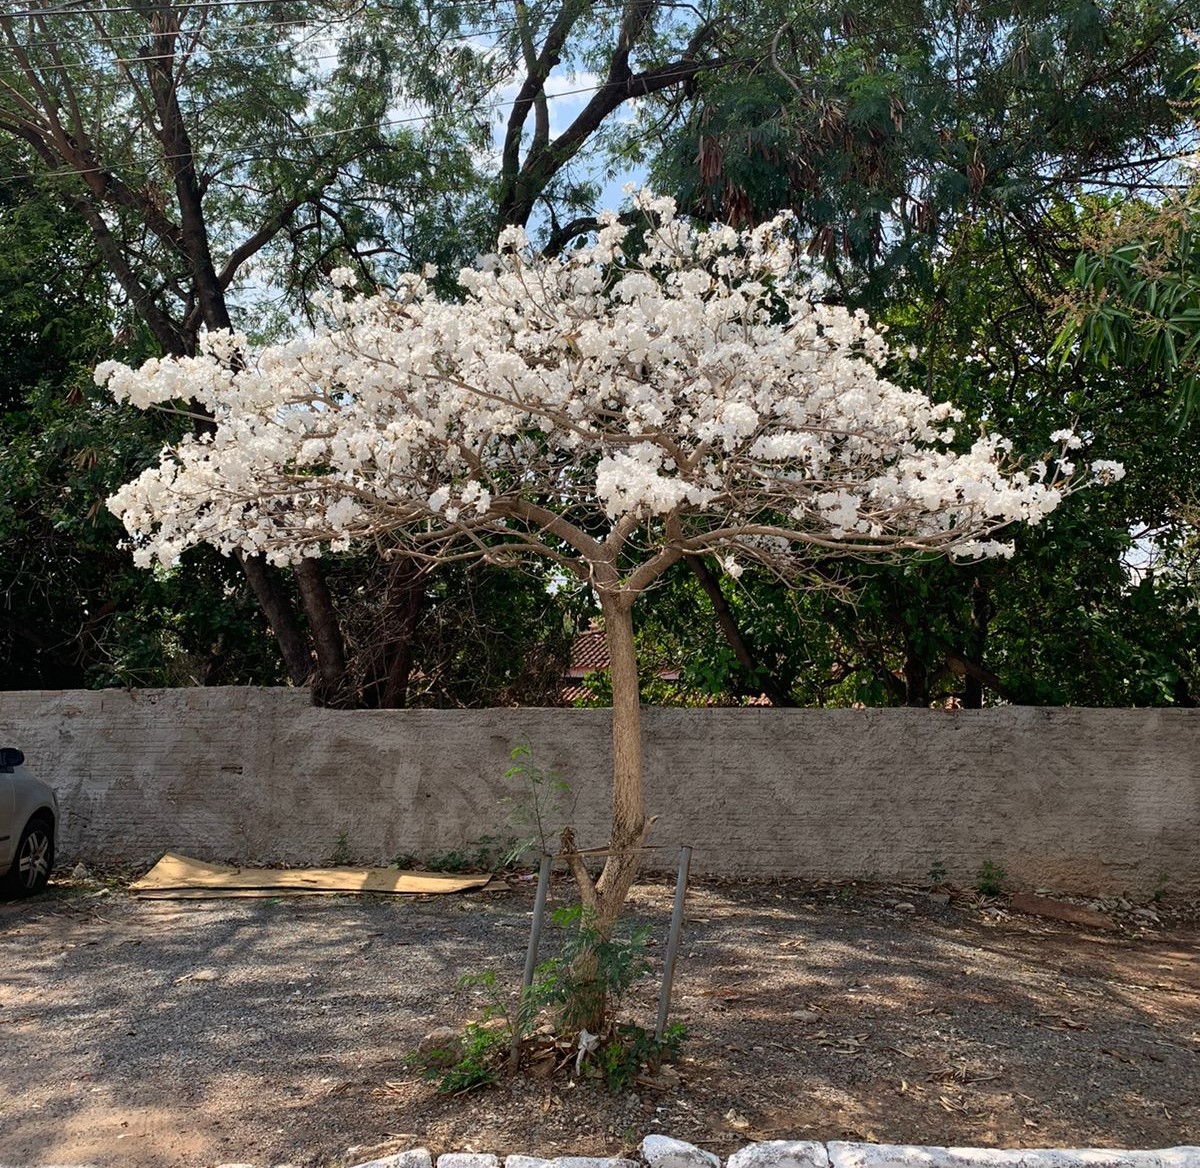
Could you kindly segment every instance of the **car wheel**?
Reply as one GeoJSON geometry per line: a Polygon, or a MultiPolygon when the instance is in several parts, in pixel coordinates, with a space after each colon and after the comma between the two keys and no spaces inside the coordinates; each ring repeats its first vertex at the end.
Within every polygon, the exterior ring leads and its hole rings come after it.
{"type": "Polygon", "coordinates": [[[6,879],[6,891],[16,896],[27,896],[39,892],[46,886],[53,867],[54,855],[54,831],[52,823],[41,816],[35,816],[27,825],[21,836],[13,862],[6,879]]]}

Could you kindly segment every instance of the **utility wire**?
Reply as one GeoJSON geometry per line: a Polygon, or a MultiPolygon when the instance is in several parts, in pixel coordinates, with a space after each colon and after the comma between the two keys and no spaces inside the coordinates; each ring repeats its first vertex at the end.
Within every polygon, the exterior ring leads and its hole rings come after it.
{"type": "MultiPolygon", "coordinates": [[[[365,131],[386,129],[406,125],[427,124],[437,120],[437,114],[422,114],[384,120],[373,123],[290,136],[277,142],[247,146],[246,150],[271,151],[263,154],[250,153],[239,158],[235,155],[206,155],[206,162],[232,161],[247,162],[279,157],[278,150],[286,144],[309,142],[365,131]]],[[[86,168],[68,168],[21,174],[0,175],[0,179],[17,180],[76,176],[115,170],[116,166],[97,166],[86,168]]],[[[545,94],[547,101],[598,92],[608,87],[605,83],[545,94]]],[[[516,99],[474,107],[476,112],[496,112],[516,105],[516,99]]],[[[162,155],[157,161],[168,162],[183,158],[194,158],[198,152],[162,155]]],[[[680,66],[680,76],[685,75],[692,66],[680,66]]]]}
{"type": "MultiPolygon", "coordinates": [[[[104,7],[75,7],[68,4],[52,7],[27,9],[9,13],[0,12],[0,16],[13,19],[52,16],[104,16],[119,13],[146,13],[148,5],[127,5],[104,7]]],[[[265,4],[279,6],[284,0],[195,0],[197,2],[177,5],[163,4],[161,11],[186,13],[194,8],[206,11],[260,6],[265,4]]],[[[458,3],[452,2],[430,5],[426,11],[417,14],[434,16],[453,11],[474,10],[495,6],[482,0],[467,0],[458,3]]],[[[375,4],[372,11],[402,11],[399,5],[375,4]]],[[[623,9],[627,3],[617,2],[593,4],[592,8],[599,7],[623,9]]],[[[364,10],[365,4],[357,4],[350,17],[364,10]]],[[[669,3],[662,7],[692,7],[688,4],[669,3]]]]}

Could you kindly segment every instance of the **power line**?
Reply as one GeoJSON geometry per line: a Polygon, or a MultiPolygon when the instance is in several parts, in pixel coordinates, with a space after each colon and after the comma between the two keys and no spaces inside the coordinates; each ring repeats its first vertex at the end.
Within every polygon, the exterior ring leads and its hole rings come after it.
{"type": "MultiPolygon", "coordinates": [[[[201,57],[211,57],[278,49],[290,53],[317,38],[316,29],[313,36],[289,43],[274,39],[255,44],[215,46],[211,47],[195,44],[176,53],[148,54],[128,57],[116,56],[112,62],[115,66],[122,67],[137,63],[178,60],[192,62],[201,57]]],[[[94,89],[119,87],[125,81],[116,74],[100,75],[95,74],[97,63],[82,61],[54,64],[37,64],[33,71],[39,75],[78,70],[93,70],[93,77],[75,83],[76,88],[94,89]]],[[[468,34],[442,38],[439,44],[469,44],[476,38],[508,33],[516,30],[514,25],[473,30],[468,34]]],[[[305,62],[337,59],[341,54],[337,52],[304,57],[305,62]]],[[[0,72],[0,78],[26,79],[27,74],[21,71],[0,72]]],[[[54,42],[43,42],[48,45],[54,42]]]]}
{"type": "MultiPolygon", "coordinates": [[[[86,8],[69,4],[53,7],[33,8],[2,15],[15,19],[51,16],[106,15],[117,13],[145,13],[146,5],[113,6],[100,8],[86,8]]],[[[194,8],[226,8],[259,6],[269,4],[279,5],[280,0],[220,0],[214,4],[200,0],[198,3],[180,6],[166,5],[168,11],[179,11],[194,8]]]]}
{"type": "MultiPolygon", "coordinates": [[[[248,154],[240,158],[240,163],[278,157],[278,151],[284,144],[308,142],[365,131],[388,129],[405,125],[428,124],[438,117],[434,114],[423,114],[383,120],[378,122],[291,136],[279,142],[247,146],[247,150],[272,151],[266,154],[248,154]]],[[[86,168],[68,168],[22,174],[0,175],[10,181],[28,179],[67,177],[103,173],[116,168],[97,166],[86,168]]],[[[545,94],[547,101],[598,92],[608,87],[605,83],[545,94]]],[[[475,107],[476,112],[494,112],[510,108],[517,103],[514,99],[475,107]]],[[[159,160],[167,162],[196,156],[193,154],[165,154],[159,160]]],[[[221,156],[211,154],[206,157],[209,162],[220,160],[221,156]]],[[[683,76],[690,70],[690,66],[681,66],[679,75],[683,76]]],[[[237,156],[229,155],[225,159],[232,160],[237,156]]]]}
{"type": "MultiPolygon", "coordinates": [[[[146,5],[126,5],[88,8],[66,4],[54,7],[25,9],[17,12],[0,13],[2,17],[11,19],[53,16],[104,16],[119,13],[146,13],[146,5]]],[[[279,6],[282,0],[196,0],[196,2],[178,5],[164,4],[165,11],[187,13],[193,9],[216,10],[267,5],[279,6]]],[[[473,10],[491,6],[483,0],[452,1],[430,6],[425,15],[436,16],[450,11],[473,10]]],[[[327,19],[345,20],[365,10],[366,5],[359,2],[347,16],[327,19]]],[[[399,6],[384,3],[373,6],[373,11],[399,11],[399,6]]],[[[622,9],[626,6],[624,2],[594,4],[591,7],[622,9]]],[[[662,7],[691,7],[670,2],[662,7]]]]}

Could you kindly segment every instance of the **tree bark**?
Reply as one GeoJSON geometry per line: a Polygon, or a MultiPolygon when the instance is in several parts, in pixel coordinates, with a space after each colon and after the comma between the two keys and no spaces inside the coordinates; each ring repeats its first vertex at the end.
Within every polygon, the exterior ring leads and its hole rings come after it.
{"type": "Polygon", "coordinates": [[[377,702],[378,708],[391,709],[404,708],[407,703],[407,691],[413,666],[413,645],[417,624],[425,602],[425,574],[420,565],[410,558],[402,557],[390,565],[384,629],[389,640],[385,647],[386,675],[382,681],[377,702]]]}
{"type": "MultiPolygon", "coordinates": [[[[562,850],[579,890],[585,913],[584,927],[594,931],[603,942],[610,939],[639,867],[643,843],[654,820],[646,819],[640,716],[640,693],[632,617],[634,595],[599,591],[609,657],[612,692],[613,810],[607,857],[600,877],[593,881],[579,852],[575,850],[573,833],[568,829],[563,833],[562,850]]],[[[585,949],[575,961],[571,973],[578,989],[565,1012],[571,1026],[599,1034],[605,1027],[608,1003],[605,985],[599,979],[596,953],[585,949]]]]}
{"type": "Polygon", "coordinates": [[[593,883],[579,855],[567,857],[595,929],[605,940],[610,937],[639,867],[641,848],[650,825],[645,814],[645,808],[638,669],[632,619],[633,595],[600,591],[610,665],[612,696],[612,752],[613,756],[612,817],[608,854],[601,876],[593,883]]]}
{"type": "Polygon", "coordinates": [[[289,679],[294,686],[302,686],[308,683],[312,670],[312,657],[307,643],[295,618],[290,600],[276,571],[260,556],[238,556],[246,577],[277,641],[289,679]]]}
{"type": "MultiPolygon", "coordinates": [[[[982,661],[985,655],[988,627],[990,619],[990,605],[987,588],[978,576],[973,581],[971,596],[972,603],[971,634],[972,643],[969,656],[975,661],[982,661]]],[[[983,704],[983,682],[974,672],[967,672],[964,681],[963,709],[981,709],[983,704]]]]}
{"type": "Polygon", "coordinates": [[[327,586],[319,564],[316,560],[309,558],[303,560],[293,569],[316,648],[317,672],[313,692],[313,704],[336,707],[353,703],[353,696],[347,692],[347,675],[343,641],[327,586]]]}
{"type": "MultiPolygon", "coordinates": [[[[719,627],[742,669],[749,680],[759,676],[751,648],[739,629],[736,619],[722,591],[719,580],[709,568],[703,557],[694,555],[686,555],[685,560],[713,605],[719,627]]],[[[768,674],[763,673],[760,680],[755,680],[753,685],[741,687],[747,696],[757,696],[751,691],[756,688],[766,695],[773,707],[792,708],[796,706],[785,686],[779,684],[768,674]]]]}

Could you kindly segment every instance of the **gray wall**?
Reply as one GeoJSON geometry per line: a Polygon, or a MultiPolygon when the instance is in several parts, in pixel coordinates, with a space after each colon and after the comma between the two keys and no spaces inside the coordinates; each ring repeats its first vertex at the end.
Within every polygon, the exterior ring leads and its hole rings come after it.
{"type": "MultiPolygon", "coordinates": [[[[986,859],[1003,866],[1016,886],[1145,894],[1165,877],[1172,889],[1200,892],[1200,711],[1006,708],[976,712],[905,710],[647,710],[645,728],[649,810],[659,816],[651,842],[694,845],[696,870],[721,875],[923,879],[935,859],[966,883],[986,859]]],[[[476,711],[338,712],[311,708],[303,691],[215,687],[189,690],[0,693],[0,744],[20,746],[36,772],[54,782],[64,803],[62,853],[68,857],[151,859],[167,848],[205,858],[302,863],[326,859],[343,832],[355,858],[378,863],[403,852],[424,856],[463,847],[482,836],[506,836],[503,774],[512,744],[529,741],[540,764],[561,770],[578,793],[574,819],[581,844],[601,845],[606,837],[609,712],[599,710],[496,709],[476,711]]]]}

